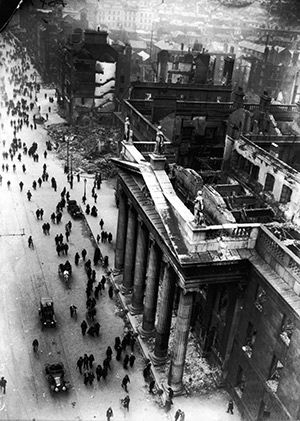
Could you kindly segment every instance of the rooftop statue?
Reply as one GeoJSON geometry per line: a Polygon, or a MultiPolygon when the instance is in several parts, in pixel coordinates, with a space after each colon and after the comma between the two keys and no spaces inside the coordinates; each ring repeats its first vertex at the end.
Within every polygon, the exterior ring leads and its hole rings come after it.
{"type": "Polygon", "coordinates": [[[204,211],[203,195],[202,190],[198,190],[197,195],[194,201],[194,222],[197,226],[201,226],[204,224],[204,220],[203,209],[204,211]]]}
{"type": "Polygon", "coordinates": [[[129,141],[130,131],[130,122],[129,117],[127,117],[125,118],[124,129],[124,141],[128,142],[129,141]]]}
{"type": "Polygon", "coordinates": [[[156,138],[156,146],[155,144],[154,154],[161,155],[165,154],[164,153],[164,136],[162,131],[161,130],[161,126],[159,126],[157,127],[156,138]]]}

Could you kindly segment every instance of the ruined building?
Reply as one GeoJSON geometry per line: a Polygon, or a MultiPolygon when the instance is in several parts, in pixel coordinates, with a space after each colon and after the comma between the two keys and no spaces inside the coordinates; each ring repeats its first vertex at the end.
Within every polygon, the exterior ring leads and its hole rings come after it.
{"type": "Polygon", "coordinates": [[[116,116],[120,122],[125,114],[129,118],[133,133],[133,141],[123,141],[120,158],[114,160],[118,170],[119,213],[115,263],[123,293],[127,294],[128,308],[132,313],[142,314],[141,337],[152,335],[155,339],[151,358],[154,364],[161,365],[170,359],[170,368],[166,381],[178,394],[184,389],[183,379],[189,331],[192,331],[206,357],[222,369],[224,386],[228,389],[246,420],[292,420],[300,418],[300,368],[298,361],[300,338],[300,233],[298,229],[300,222],[300,185],[297,126],[299,113],[297,105],[281,106],[272,104],[267,92],[262,93],[260,104],[245,104],[242,89],[232,92],[228,87],[198,85],[193,89],[183,85],[137,83],[133,86],[130,99],[124,102],[116,116]],[[164,155],[153,153],[158,123],[165,134],[165,150],[164,155]],[[199,224],[193,215],[197,190],[202,190],[203,204],[203,217],[199,224]],[[173,346],[169,345],[171,323],[175,323],[175,336],[173,346]],[[199,118],[197,136],[193,122],[194,118],[199,118]]]}

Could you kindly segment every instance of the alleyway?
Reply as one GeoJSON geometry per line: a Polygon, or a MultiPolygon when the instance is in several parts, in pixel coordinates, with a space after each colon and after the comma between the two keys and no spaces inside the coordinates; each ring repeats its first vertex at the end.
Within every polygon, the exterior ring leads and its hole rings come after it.
{"type": "MultiPolygon", "coordinates": [[[[1,163],[9,166],[8,171],[0,169],[3,178],[0,193],[0,262],[1,266],[0,297],[1,314],[0,325],[0,375],[7,379],[7,394],[0,398],[0,420],[7,420],[43,420],[104,420],[106,409],[110,406],[114,409],[114,420],[126,419],[130,421],[174,419],[176,409],[181,408],[186,414],[185,420],[239,420],[239,416],[226,413],[228,397],[224,392],[202,397],[179,397],[174,400],[174,406],[168,414],[155,402],[157,398],[149,396],[142,374],[145,359],[136,346],[135,354],[137,358],[134,368],[126,371],[113,355],[112,370],[106,381],[94,382],[93,386],[84,386],[82,377],[76,369],[76,362],[80,355],[94,353],[95,365],[103,362],[107,345],[113,348],[115,336],[123,336],[124,324],[115,301],[109,298],[106,290],[97,302],[97,318],[101,325],[100,338],[82,337],[79,324],[85,319],[86,305],[86,273],[81,259],[78,268],[74,264],[74,255],[85,247],[89,258],[93,258],[95,244],[89,229],[84,221],[74,221],[64,208],[61,224],[51,224],[50,216],[60,198],[60,193],[64,187],[70,192],[70,196],[80,204],[84,189],[84,179],[86,179],[87,203],[94,205],[91,193],[94,175],[82,174],[79,182],[74,177],[74,186],[71,190],[63,170],[63,162],[59,161],[52,150],[44,160],[43,154],[46,149],[47,134],[43,125],[38,125],[36,130],[25,127],[17,135],[29,147],[33,141],[38,143],[39,162],[33,162],[33,158],[23,154],[20,163],[15,155],[13,160],[2,158],[2,152],[7,151],[14,135],[4,105],[1,109],[1,121],[4,125],[0,140],[0,151],[1,163]],[[67,395],[52,396],[49,390],[44,373],[45,363],[62,360],[66,369],[66,376],[73,385],[67,395]],[[56,329],[42,331],[38,315],[39,299],[45,296],[53,298],[58,325],[56,329]],[[72,230],[69,240],[68,257],[56,256],[54,235],[65,232],[65,224],[72,219],[72,230]],[[71,289],[67,289],[57,273],[58,264],[65,262],[67,257],[74,268],[71,289]],[[129,414],[120,407],[120,400],[125,394],[120,384],[127,371],[130,377],[129,392],[131,400],[129,414]],[[50,179],[54,176],[58,183],[57,193],[52,189],[50,182],[43,182],[41,187],[33,191],[32,182],[41,176],[44,162],[50,179]],[[44,221],[50,223],[50,235],[44,235],[41,228],[43,221],[38,221],[35,214],[38,208],[44,208],[44,221]],[[72,303],[78,307],[78,321],[70,318],[69,307],[72,303]],[[39,339],[40,349],[38,356],[33,355],[31,345],[34,338],[39,339]],[[29,235],[33,237],[34,249],[28,249],[27,240],[29,235]],[[32,193],[32,200],[28,201],[26,195],[28,188],[32,193]],[[20,193],[19,183],[22,179],[25,186],[20,193]],[[22,172],[22,163],[27,167],[26,174],[22,172]],[[15,162],[17,171],[11,170],[15,162]],[[6,140],[5,146],[1,140],[6,140]]],[[[112,244],[100,244],[102,254],[109,256],[110,266],[114,261],[114,244],[117,221],[117,210],[114,197],[114,180],[103,181],[97,200],[98,217],[87,216],[87,222],[95,238],[100,233],[99,220],[104,219],[104,230],[113,234],[112,244]]],[[[49,95],[54,95],[53,91],[42,89],[37,95],[42,115],[49,111],[49,95]]],[[[48,124],[59,122],[54,102],[50,113],[48,124]]],[[[8,96],[12,97],[12,87],[8,81],[8,75],[2,70],[1,77],[5,77],[8,96]]],[[[103,272],[102,267],[96,266],[97,282],[101,279],[103,272]]]]}

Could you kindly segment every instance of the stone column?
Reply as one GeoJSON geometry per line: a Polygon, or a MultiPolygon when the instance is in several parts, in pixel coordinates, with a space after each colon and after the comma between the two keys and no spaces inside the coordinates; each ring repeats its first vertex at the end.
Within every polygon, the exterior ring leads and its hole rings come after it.
{"type": "Polygon", "coordinates": [[[169,374],[168,381],[168,385],[173,389],[175,393],[179,394],[183,390],[183,385],[182,381],[185,359],[191,318],[193,303],[193,294],[189,292],[185,294],[181,291],[178,313],[176,322],[175,335],[175,339],[173,348],[172,353],[172,357],[169,374]]]}
{"type": "Polygon", "coordinates": [[[115,261],[115,271],[120,272],[123,270],[124,264],[125,245],[126,241],[127,221],[128,217],[126,196],[120,188],[119,195],[119,210],[118,217],[117,234],[116,238],[115,261]]]}
{"type": "Polygon", "coordinates": [[[155,330],[155,319],[157,302],[157,298],[159,286],[159,280],[161,261],[161,256],[160,251],[153,237],[152,238],[150,234],[150,246],[146,279],[146,285],[144,302],[144,306],[142,326],[140,330],[141,335],[150,336],[154,334],[155,330]]]}
{"type": "Polygon", "coordinates": [[[161,300],[162,300],[160,308],[159,317],[156,330],[155,345],[154,354],[153,352],[152,358],[155,365],[161,365],[165,363],[167,359],[168,349],[168,344],[171,324],[172,316],[172,311],[174,298],[175,288],[175,274],[173,269],[169,263],[165,263],[164,274],[162,286],[162,293],[161,300]]]}
{"type": "Polygon", "coordinates": [[[122,292],[126,294],[131,292],[133,284],[134,269],[134,265],[136,249],[136,240],[137,220],[137,216],[132,203],[129,201],[128,219],[126,241],[125,255],[124,268],[123,279],[122,292]]]}
{"type": "Polygon", "coordinates": [[[148,232],[146,227],[141,218],[138,217],[138,229],[136,250],[135,265],[134,275],[133,288],[132,302],[130,308],[132,314],[139,314],[143,312],[143,305],[145,284],[145,280],[147,264],[148,244],[148,232]]]}

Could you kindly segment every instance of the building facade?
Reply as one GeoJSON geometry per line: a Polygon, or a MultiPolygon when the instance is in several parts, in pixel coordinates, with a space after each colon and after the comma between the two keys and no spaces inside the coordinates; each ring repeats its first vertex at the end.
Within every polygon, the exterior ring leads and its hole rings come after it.
{"type": "Polygon", "coordinates": [[[298,397],[300,391],[298,353],[300,338],[300,260],[274,233],[271,226],[260,224],[230,224],[196,226],[194,216],[177,196],[164,169],[165,159],[162,155],[150,154],[150,162],[146,162],[144,158],[131,143],[124,142],[120,157],[114,161],[118,168],[118,187],[119,209],[115,262],[116,281],[121,283],[121,290],[127,296],[128,308],[133,314],[142,314],[141,337],[154,335],[155,341],[151,356],[153,363],[159,365],[170,359],[170,368],[166,381],[177,394],[184,389],[183,379],[189,330],[193,332],[206,356],[222,368],[224,383],[234,398],[246,420],[290,420],[299,418],[300,403],[298,397]],[[170,327],[175,321],[174,345],[169,349],[170,327]]]}

